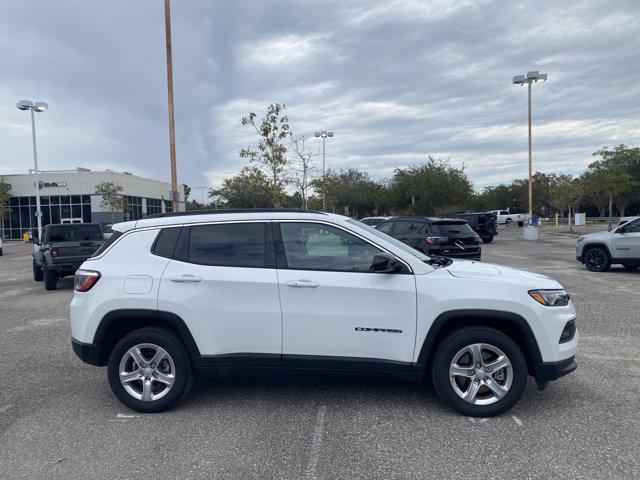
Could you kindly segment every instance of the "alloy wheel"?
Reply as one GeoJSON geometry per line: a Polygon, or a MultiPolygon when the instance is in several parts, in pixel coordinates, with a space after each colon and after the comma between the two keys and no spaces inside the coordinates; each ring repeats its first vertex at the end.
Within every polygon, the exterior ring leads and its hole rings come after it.
{"type": "Polygon", "coordinates": [[[602,250],[598,249],[592,249],[587,252],[585,260],[589,268],[597,271],[602,269],[606,263],[606,259],[605,254],[602,250]]]}
{"type": "Polygon", "coordinates": [[[173,360],[167,351],[157,345],[150,343],[142,343],[134,346],[127,350],[121,359],[118,370],[120,382],[127,393],[138,400],[150,402],[155,401],[165,396],[171,389],[175,381],[176,368],[173,360]]]}
{"type": "Polygon", "coordinates": [[[454,355],[449,368],[449,378],[454,391],[462,400],[475,405],[490,405],[505,397],[511,387],[513,380],[513,368],[509,359],[503,351],[492,345],[484,343],[475,343],[462,348],[454,355]]]}

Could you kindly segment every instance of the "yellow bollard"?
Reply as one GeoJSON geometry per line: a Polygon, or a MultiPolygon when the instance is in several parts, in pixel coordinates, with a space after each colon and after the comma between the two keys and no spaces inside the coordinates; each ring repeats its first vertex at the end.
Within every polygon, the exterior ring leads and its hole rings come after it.
{"type": "Polygon", "coordinates": [[[555,216],[555,226],[558,227],[559,225],[559,215],[556,211],[555,216]]]}

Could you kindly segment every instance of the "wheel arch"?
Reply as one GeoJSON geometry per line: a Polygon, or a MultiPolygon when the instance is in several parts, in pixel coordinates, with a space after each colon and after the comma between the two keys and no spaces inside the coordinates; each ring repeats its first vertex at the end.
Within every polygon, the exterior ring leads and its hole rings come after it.
{"type": "Polygon", "coordinates": [[[520,315],[510,312],[495,310],[485,310],[465,309],[445,312],[439,315],[434,321],[422,345],[415,365],[423,375],[427,374],[430,370],[432,359],[439,341],[450,332],[460,328],[472,326],[487,326],[500,331],[514,340],[522,351],[527,362],[528,373],[535,377],[542,363],[542,357],[534,334],[526,320],[520,315]]]}
{"type": "Polygon", "coordinates": [[[600,242],[592,242],[594,243],[589,243],[583,247],[582,252],[583,264],[584,262],[584,257],[588,251],[594,248],[598,247],[603,248],[608,257],[610,262],[612,262],[613,258],[608,245],[606,243],[600,242]]]}
{"type": "Polygon", "coordinates": [[[175,334],[178,340],[182,342],[193,363],[201,354],[186,324],[179,316],[169,312],[146,309],[122,309],[107,313],[102,319],[96,331],[93,343],[97,348],[97,361],[100,366],[106,365],[110,354],[117,342],[126,335],[138,329],[151,326],[164,328],[175,334]]]}

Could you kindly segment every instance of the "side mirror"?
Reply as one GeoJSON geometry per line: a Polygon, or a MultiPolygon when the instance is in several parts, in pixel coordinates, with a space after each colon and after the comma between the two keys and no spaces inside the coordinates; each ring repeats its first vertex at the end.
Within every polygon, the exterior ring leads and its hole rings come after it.
{"type": "Polygon", "coordinates": [[[370,270],[377,273],[392,273],[400,271],[404,268],[403,264],[394,256],[388,253],[384,253],[375,254],[370,270]]]}

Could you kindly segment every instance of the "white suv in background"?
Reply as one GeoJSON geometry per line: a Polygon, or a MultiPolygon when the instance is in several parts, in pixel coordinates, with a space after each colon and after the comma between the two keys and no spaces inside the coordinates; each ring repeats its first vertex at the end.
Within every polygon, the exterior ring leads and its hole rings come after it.
{"type": "Polygon", "coordinates": [[[529,373],[540,386],[576,369],[574,357],[578,342],[574,306],[560,284],[545,276],[483,263],[428,257],[383,233],[347,217],[319,212],[276,210],[228,211],[205,213],[164,214],[142,220],[114,225],[114,235],[77,271],[71,310],[72,343],[76,354],[87,363],[108,367],[108,378],[114,394],[129,408],[144,412],[169,410],[188,393],[196,371],[219,375],[252,369],[334,371],[391,376],[411,380],[431,379],[440,397],[461,414],[477,416],[494,416],[511,408],[523,394],[529,373]]]}

